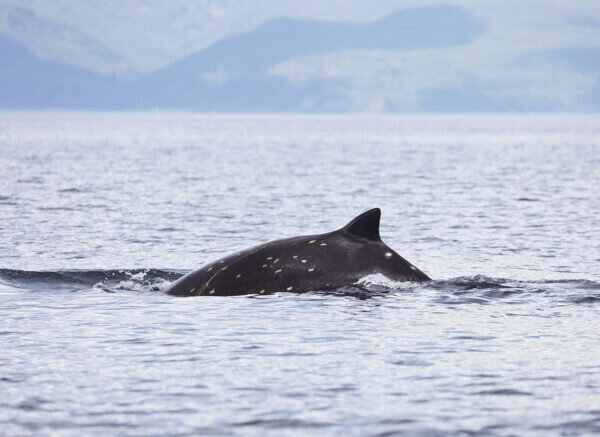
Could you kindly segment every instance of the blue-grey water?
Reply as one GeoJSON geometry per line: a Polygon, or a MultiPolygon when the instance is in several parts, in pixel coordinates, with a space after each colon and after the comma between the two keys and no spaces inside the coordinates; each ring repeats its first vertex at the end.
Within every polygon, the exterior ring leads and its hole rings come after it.
{"type": "Polygon", "coordinates": [[[600,115],[337,116],[44,113],[1,113],[0,118],[0,424],[1,435],[472,435],[595,435],[600,428],[600,115]],[[182,274],[224,255],[272,239],[334,230],[365,210],[379,206],[383,210],[381,233],[385,242],[431,277],[433,283],[396,283],[374,276],[338,293],[277,293],[269,296],[176,298],[163,293],[165,287],[182,274]]]}

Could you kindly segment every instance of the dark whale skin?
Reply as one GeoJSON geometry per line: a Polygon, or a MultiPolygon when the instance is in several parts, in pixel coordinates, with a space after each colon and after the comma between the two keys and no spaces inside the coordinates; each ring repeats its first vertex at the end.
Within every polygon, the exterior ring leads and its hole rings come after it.
{"type": "Polygon", "coordinates": [[[380,274],[397,281],[429,281],[429,277],[382,242],[379,235],[380,210],[375,208],[360,215],[343,228],[329,233],[296,237],[272,241],[222,258],[184,276],[167,287],[166,293],[179,296],[197,296],[201,295],[228,296],[254,294],[269,294],[282,291],[301,292],[333,289],[353,284],[367,275],[380,274]]]}

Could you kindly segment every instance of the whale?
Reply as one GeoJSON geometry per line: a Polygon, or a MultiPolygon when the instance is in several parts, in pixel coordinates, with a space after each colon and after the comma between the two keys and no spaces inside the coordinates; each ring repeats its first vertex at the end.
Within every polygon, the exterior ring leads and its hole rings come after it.
{"type": "Polygon", "coordinates": [[[177,296],[216,296],[263,295],[281,292],[293,292],[326,291],[352,285],[368,275],[380,274],[394,281],[428,281],[432,279],[389,247],[381,240],[379,231],[381,212],[380,208],[374,208],[359,215],[342,228],[332,232],[274,240],[221,258],[183,276],[167,287],[165,293],[177,296]]]}

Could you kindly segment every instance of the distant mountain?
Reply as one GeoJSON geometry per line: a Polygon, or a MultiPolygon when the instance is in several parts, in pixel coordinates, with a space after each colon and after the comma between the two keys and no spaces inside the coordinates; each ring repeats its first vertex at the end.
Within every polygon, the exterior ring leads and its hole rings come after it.
{"type": "Polygon", "coordinates": [[[200,3],[195,0],[133,0],[119,9],[119,0],[93,1],[0,0],[0,109],[180,109],[202,111],[454,112],[463,111],[591,111],[600,109],[599,25],[600,13],[588,8],[585,1],[556,2],[551,10],[542,7],[547,0],[490,0],[483,5],[479,0],[463,0],[458,8],[452,0],[439,0],[448,5],[405,8],[378,19],[393,4],[431,4],[434,0],[375,0],[367,7],[359,0],[331,0],[309,11],[300,0],[219,0],[200,3]],[[128,80],[112,76],[123,66],[143,64],[142,71],[161,64],[161,58],[176,53],[193,53],[148,75],[128,80]],[[316,17],[373,19],[369,22],[329,21],[301,18],[316,17]],[[262,19],[287,10],[293,18],[262,19]],[[169,52],[168,45],[177,41],[177,49],[169,52]],[[560,38],[549,38],[550,33],[560,34],[560,38]],[[132,30],[130,39],[126,31],[129,25],[132,30]],[[355,8],[345,12],[344,5],[355,8]]]}
{"type": "Polygon", "coordinates": [[[448,6],[438,6],[403,10],[375,22],[363,24],[292,19],[286,18],[271,20],[252,31],[223,39],[200,52],[189,56],[171,65],[152,74],[151,78],[178,80],[185,80],[195,74],[223,71],[227,78],[264,73],[270,67],[284,60],[297,56],[335,52],[345,50],[414,50],[435,47],[447,47],[469,43],[483,30],[464,9],[448,6]]]}
{"type": "Polygon", "coordinates": [[[120,91],[122,83],[79,68],[37,58],[21,44],[9,38],[0,35],[0,108],[9,109],[36,109],[59,108],[82,109],[115,108],[123,107],[120,91]]]}
{"type": "Polygon", "coordinates": [[[249,31],[270,20],[283,16],[303,19],[341,21],[372,21],[389,14],[396,10],[432,2],[441,3],[455,0],[330,0],[324,1],[286,0],[69,0],[0,0],[0,6],[28,11],[40,25],[41,32],[28,25],[26,33],[20,33],[23,27],[2,26],[0,17],[0,33],[23,43],[42,58],[54,60],[90,69],[103,74],[120,74],[123,65],[113,62],[105,56],[106,52],[92,50],[87,53],[77,52],[78,47],[103,47],[125,60],[128,68],[135,72],[145,74],[167,65],[190,54],[195,53],[226,37],[249,31]]]}
{"type": "MultiPolygon", "coordinates": [[[[144,95],[142,105],[174,107],[203,110],[250,110],[254,108],[264,110],[302,109],[303,102],[343,97],[334,91],[339,81],[318,80],[296,86],[282,79],[266,74],[269,68],[287,59],[297,56],[357,50],[414,50],[455,46],[465,44],[476,38],[483,30],[464,9],[451,6],[435,6],[402,10],[375,22],[363,24],[290,19],[278,19],[270,21],[249,32],[223,39],[200,52],[189,56],[140,80],[140,95],[144,95]],[[323,96],[321,92],[329,88],[330,92],[323,96]]],[[[316,109],[329,110],[343,103],[322,102],[316,109]]]]}
{"type": "MultiPolygon", "coordinates": [[[[596,46],[588,47],[574,47],[556,50],[549,53],[548,56],[553,60],[566,62],[571,67],[582,72],[591,72],[600,74],[600,45],[596,46]]],[[[600,25],[597,26],[600,30],[600,25]]]]}
{"type": "MultiPolygon", "coordinates": [[[[548,56],[553,61],[567,64],[572,69],[581,73],[595,75],[595,82],[591,90],[583,100],[583,103],[588,105],[588,107],[600,109],[600,45],[589,47],[574,47],[552,51],[548,56]]],[[[600,22],[589,22],[588,20],[589,25],[600,29],[600,22]]]]}
{"type": "Polygon", "coordinates": [[[67,24],[43,18],[26,8],[10,5],[0,6],[0,33],[22,44],[38,57],[91,70],[105,75],[117,75],[125,77],[133,76],[136,72],[123,57],[119,55],[105,45],[89,36],[83,31],[67,24]]]}
{"type": "Polygon", "coordinates": [[[351,50],[415,50],[464,44],[474,39],[483,30],[465,11],[456,7],[442,6],[402,10],[376,22],[361,24],[289,19],[272,20],[252,31],[224,39],[201,51],[137,81],[126,81],[109,78],[78,68],[51,61],[42,60],[35,56],[21,44],[7,37],[0,37],[0,84],[0,106],[6,108],[36,108],[135,109],[164,108],[212,111],[286,111],[311,110],[344,111],[343,81],[322,79],[309,81],[296,85],[280,77],[267,74],[268,69],[282,61],[297,56],[351,50]]]}

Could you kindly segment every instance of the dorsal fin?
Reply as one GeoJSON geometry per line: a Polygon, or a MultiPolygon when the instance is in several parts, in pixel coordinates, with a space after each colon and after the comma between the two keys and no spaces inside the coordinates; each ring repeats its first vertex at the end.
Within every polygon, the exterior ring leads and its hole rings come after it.
{"type": "Polygon", "coordinates": [[[346,233],[374,241],[380,241],[379,227],[380,221],[381,211],[379,208],[375,208],[361,214],[355,218],[342,229],[346,233]]]}

